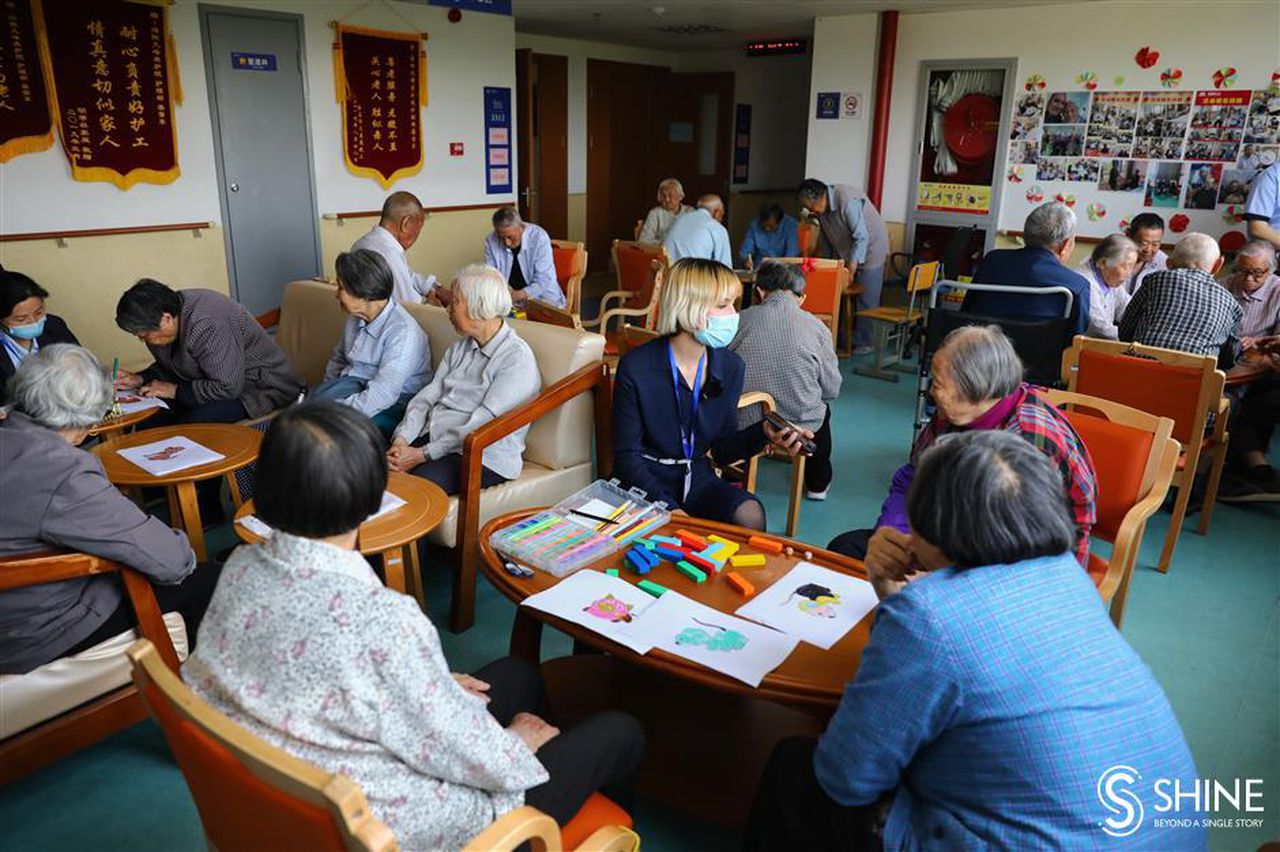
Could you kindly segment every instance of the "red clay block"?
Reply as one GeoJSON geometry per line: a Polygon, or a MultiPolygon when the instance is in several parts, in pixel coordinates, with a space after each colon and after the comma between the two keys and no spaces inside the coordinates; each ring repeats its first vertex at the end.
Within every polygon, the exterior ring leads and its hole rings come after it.
{"type": "Polygon", "coordinates": [[[758,536],[751,536],[748,540],[748,545],[762,551],[777,554],[783,553],[783,546],[781,543],[771,539],[758,536]]]}
{"type": "Polygon", "coordinates": [[[744,596],[752,596],[755,592],[754,586],[745,579],[735,572],[730,571],[724,575],[729,584],[738,592],[744,596]]]}
{"type": "Polygon", "coordinates": [[[717,573],[717,567],[715,563],[710,560],[695,553],[691,553],[686,556],[686,560],[695,566],[702,569],[706,572],[713,574],[717,573]]]}
{"type": "Polygon", "coordinates": [[[690,550],[701,551],[707,547],[708,543],[704,538],[686,530],[676,530],[674,534],[676,538],[680,539],[690,550]]]}

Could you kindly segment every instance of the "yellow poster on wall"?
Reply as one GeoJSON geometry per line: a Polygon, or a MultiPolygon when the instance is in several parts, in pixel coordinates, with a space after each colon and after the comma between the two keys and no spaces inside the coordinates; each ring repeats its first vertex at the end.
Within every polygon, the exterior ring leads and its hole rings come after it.
{"type": "Polygon", "coordinates": [[[989,213],[991,205],[991,190],[990,186],[952,183],[923,182],[918,185],[916,209],[944,212],[955,212],[982,215],[989,213]]]}

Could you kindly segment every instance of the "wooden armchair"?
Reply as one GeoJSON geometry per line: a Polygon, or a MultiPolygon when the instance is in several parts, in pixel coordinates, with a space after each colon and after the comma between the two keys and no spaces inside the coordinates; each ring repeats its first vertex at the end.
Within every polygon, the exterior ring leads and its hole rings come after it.
{"type": "MultiPolygon", "coordinates": [[[[0,740],[0,785],[6,784],[57,761],[145,718],[147,713],[136,691],[126,678],[115,688],[88,701],[0,740]]],[[[138,624],[137,633],[154,643],[156,657],[171,670],[178,670],[179,659],[149,581],[144,575],[110,560],[86,554],[49,551],[0,558],[0,593],[29,586],[119,572],[123,582],[125,597],[134,611],[138,624]]],[[[6,697],[0,689],[0,712],[6,697]]]]}
{"type": "MultiPolygon", "coordinates": [[[[791,463],[791,478],[786,529],[786,537],[795,537],[798,524],[798,517],[802,502],[806,462],[806,457],[801,454],[793,458],[782,458],[778,460],[791,463]]],[[[761,458],[773,458],[765,453],[761,453],[742,463],[728,467],[733,478],[741,481],[748,492],[755,493],[758,468],[758,463],[761,458]]],[[[760,406],[761,416],[776,410],[776,402],[770,394],[759,391],[750,391],[740,397],[738,406],[739,410],[760,406]]]]}
{"type": "Polygon", "coordinates": [[[1228,440],[1229,400],[1224,396],[1225,374],[1217,369],[1216,358],[1137,344],[1088,338],[1078,334],[1062,356],[1062,376],[1070,391],[1109,400],[1174,421],[1172,436],[1181,444],[1182,454],[1172,484],[1179,490],[1158,566],[1160,571],[1167,573],[1181,528],[1202,454],[1213,458],[1197,531],[1201,536],[1207,533],[1225,460],[1228,440]],[[1210,415],[1214,417],[1212,430],[1205,434],[1210,415]]]}
{"type": "Polygon", "coordinates": [[[1053,404],[1062,409],[1086,447],[1093,462],[1097,485],[1097,517],[1090,536],[1113,544],[1109,559],[1091,552],[1088,570],[1108,606],[1115,627],[1121,628],[1130,585],[1148,519],[1164,504],[1181,450],[1172,436],[1174,421],[1107,400],[1066,391],[1048,389],[1041,392],[1053,404]]]}
{"type": "Polygon", "coordinates": [[[619,289],[607,292],[602,298],[599,313],[595,319],[582,321],[583,327],[597,330],[606,337],[606,354],[617,354],[616,335],[610,335],[609,328],[611,320],[630,317],[642,318],[642,326],[652,329],[656,324],[660,288],[669,264],[665,250],[662,246],[614,240],[612,251],[619,289]]]}
{"type": "Polygon", "coordinates": [[[573,312],[536,299],[528,299],[525,304],[525,318],[534,322],[540,322],[572,329],[581,329],[580,318],[573,312]]]}
{"type": "Polygon", "coordinates": [[[553,257],[556,269],[556,277],[565,295],[566,303],[564,309],[573,315],[579,315],[581,311],[581,288],[588,266],[588,254],[582,242],[559,240],[552,240],[553,257]]]}

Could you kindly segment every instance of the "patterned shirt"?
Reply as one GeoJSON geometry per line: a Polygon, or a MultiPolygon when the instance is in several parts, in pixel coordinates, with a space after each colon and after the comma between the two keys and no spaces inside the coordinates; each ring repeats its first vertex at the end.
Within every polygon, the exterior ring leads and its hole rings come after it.
{"type": "MultiPolygon", "coordinates": [[[[443,356],[431,381],[408,404],[404,417],[394,435],[411,443],[424,434],[431,437],[424,449],[430,461],[461,452],[464,439],[471,431],[533,398],[541,388],[541,377],[535,358],[527,343],[506,322],[482,348],[473,338],[466,337],[452,344],[443,356]]],[[[525,439],[530,427],[526,425],[492,444],[483,451],[483,465],[508,480],[518,478],[522,469],[525,439]]]]}
{"type": "Polygon", "coordinates": [[[1280,334],[1280,276],[1271,273],[1259,288],[1250,293],[1245,290],[1238,275],[1228,280],[1227,286],[1241,308],[1243,313],[1239,332],[1240,337],[1262,337],[1280,334]]]}
{"type": "Polygon", "coordinates": [[[1017,392],[1001,401],[989,411],[965,427],[952,426],[938,414],[922,429],[911,452],[910,461],[895,472],[889,494],[883,505],[877,526],[891,526],[906,533],[909,527],[906,509],[906,496],[914,476],[916,463],[923,452],[932,446],[940,436],[954,432],[988,429],[1002,429],[1024,438],[1049,457],[1062,475],[1077,531],[1077,541],[1074,553],[1081,566],[1088,565],[1089,535],[1096,518],[1097,486],[1093,463],[1084,444],[1063,414],[1038,394],[1033,386],[1024,383],[1017,392]]]}
{"type": "MultiPolygon", "coordinates": [[[[817,431],[825,418],[827,402],[839,395],[842,379],[830,331],[816,316],[803,310],[798,299],[789,292],[776,292],[764,301],[741,312],[738,333],[728,347],[746,362],[743,392],[762,391],[770,394],[777,403],[779,415],[795,425],[817,431]]],[[[762,418],[754,408],[739,412],[739,425],[744,428],[762,418]]]]}
{"type": "Polygon", "coordinates": [[[327,366],[324,379],[328,381],[341,377],[351,377],[365,380],[367,384],[364,390],[340,401],[371,417],[390,408],[405,394],[416,394],[431,378],[430,352],[427,338],[421,327],[404,308],[392,300],[387,303],[377,317],[370,322],[355,316],[348,316],[340,339],[327,366]]]}
{"type": "Polygon", "coordinates": [[[895,794],[884,831],[884,849],[936,852],[987,849],[1205,850],[1206,830],[1198,825],[1159,827],[1155,779],[1177,779],[1186,791],[1197,777],[1194,762],[1173,710],[1151,671],[1113,627],[1091,581],[1065,553],[1011,564],[934,571],[880,602],[860,665],[818,745],[813,764],[820,785],[838,804],[870,805],[887,792],[895,794]],[[1118,809],[1099,800],[1099,782],[1108,769],[1120,765],[1137,768],[1141,781],[1128,788],[1141,804],[1146,820],[1118,826],[1127,836],[1104,834],[1103,820],[1121,823],[1118,809]]]}
{"type": "Polygon", "coordinates": [[[1152,259],[1144,264],[1140,263],[1136,264],[1134,271],[1125,286],[1130,295],[1136,294],[1147,277],[1156,272],[1166,269],[1168,256],[1162,249],[1158,249],[1152,259]]]}
{"type": "Polygon", "coordinates": [[[391,233],[380,225],[375,225],[372,229],[353,244],[352,251],[363,249],[371,250],[381,255],[387,262],[393,274],[394,288],[393,293],[396,300],[402,303],[421,303],[424,297],[436,286],[436,277],[432,275],[420,275],[409,266],[405,249],[391,233]]]}
{"type": "Polygon", "coordinates": [[[1208,273],[1198,268],[1165,269],[1150,276],[1129,304],[1119,326],[1119,340],[1218,357],[1224,350],[1230,355],[1243,312],[1233,296],[1208,273]]]}
{"type": "Polygon", "coordinates": [[[549,775],[521,739],[500,727],[481,701],[456,684],[442,653],[437,632],[411,598],[385,588],[360,554],[317,541],[277,532],[266,544],[239,547],[227,562],[202,623],[199,644],[182,669],[184,680],[206,701],[260,738],[330,772],[344,774],[361,786],[375,815],[393,830],[403,849],[458,849],[497,817],[523,803],[523,792],[546,781],[549,775]]]}

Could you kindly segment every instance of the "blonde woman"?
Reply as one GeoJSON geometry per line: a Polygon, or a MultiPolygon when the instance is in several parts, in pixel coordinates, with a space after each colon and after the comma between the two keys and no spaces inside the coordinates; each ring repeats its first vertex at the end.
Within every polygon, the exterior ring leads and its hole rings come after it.
{"type": "Polygon", "coordinates": [[[738,400],[743,391],[744,361],[726,348],[737,332],[738,317],[733,304],[741,285],[730,269],[715,261],[685,257],[672,266],[660,296],[658,331],[665,335],[628,353],[619,363],[614,396],[614,471],[627,485],[642,488],[649,497],[696,516],[761,530],[765,528],[765,510],[755,496],[716,477],[710,458],[723,465],[750,457],[770,445],[790,457],[800,452],[801,438],[813,439],[810,430],[776,430],[764,421],[739,430],[737,416],[738,400]]]}

